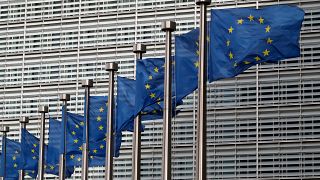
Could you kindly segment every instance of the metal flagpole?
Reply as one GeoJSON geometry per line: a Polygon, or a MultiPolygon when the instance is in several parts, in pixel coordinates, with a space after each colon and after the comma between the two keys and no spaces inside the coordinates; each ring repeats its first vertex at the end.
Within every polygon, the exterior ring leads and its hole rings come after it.
{"type": "Polygon", "coordinates": [[[206,144],[207,140],[206,134],[207,114],[207,107],[206,103],[207,103],[206,99],[207,95],[207,42],[207,6],[211,4],[211,0],[197,0],[195,4],[200,5],[200,38],[199,47],[200,55],[198,88],[199,90],[198,99],[197,122],[197,155],[196,180],[206,180],[206,161],[207,157],[206,152],[207,148],[206,144]]]}
{"type": "Polygon", "coordinates": [[[87,180],[88,178],[89,157],[88,152],[89,154],[89,106],[90,88],[93,87],[93,81],[91,80],[83,80],[82,83],[82,87],[85,87],[85,126],[85,142],[83,145],[82,160],[82,175],[81,179],[83,180],[87,180]]]}
{"type": "MultiPolygon", "coordinates": [[[[26,124],[29,123],[29,118],[27,117],[21,117],[19,121],[20,123],[20,143],[22,143],[22,129],[26,129],[26,124]]],[[[24,180],[25,173],[24,170],[19,170],[19,180],[24,180]]]]}
{"type": "Polygon", "coordinates": [[[106,71],[110,72],[109,73],[109,83],[108,102],[108,106],[107,125],[107,138],[106,147],[107,145],[106,152],[105,172],[105,180],[112,180],[113,178],[113,165],[114,145],[114,138],[113,134],[114,130],[113,131],[114,115],[114,77],[115,73],[118,69],[118,64],[116,63],[108,63],[106,66],[106,71]]]}
{"type": "MultiPolygon", "coordinates": [[[[135,119],[134,122],[133,142],[132,161],[132,172],[132,180],[140,180],[141,172],[140,173],[141,167],[141,128],[140,130],[141,124],[141,117],[140,112],[135,119]]],[[[133,51],[136,55],[136,61],[141,60],[144,52],[145,54],[146,52],[146,46],[142,44],[134,44],[133,49],[133,51]]]]}
{"type": "Polygon", "coordinates": [[[41,122],[40,139],[40,143],[39,148],[40,146],[39,153],[38,170],[38,180],[43,180],[44,178],[44,166],[45,162],[44,161],[45,157],[44,151],[45,143],[44,145],[45,137],[45,114],[48,113],[48,106],[40,106],[38,110],[39,113],[41,113],[41,122]]]}
{"type": "Polygon", "coordinates": [[[3,180],[6,179],[6,155],[7,151],[6,146],[7,142],[6,144],[7,133],[9,132],[9,127],[5,126],[2,126],[0,130],[1,133],[2,131],[3,135],[2,148],[3,158],[4,156],[2,164],[3,168],[3,178],[2,178],[3,180]]]}
{"type": "Polygon", "coordinates": [[[70,99],[70,95],[68,94],[60,94],[59,96],[59,100],[63,102],[63,104],[64,108],[62,109],[63,111],[64,116],[62,116],[62,123],[64,124],[63,128],[64,127],[63,131],[64,135],[64,142],[63,140],[64,146],[63,152],[64,153],[60,154],[59,162],[59,180],[63,180],[65,179],[66,171],[66,147],[66,135],[67,127],[66,129],[67,123],[66,115],[67,109],[67,101],[71,100],[70,99]]]}
{"type": "Polygon", "coordinates": [[[171,180],[171,137],[172,105],[172,73],[171,50],[171,46],[172,32],[176,30],[176,23],[172,21],[164,21],[166,22],[162,22],[162,31],[166,31],[165,60],[165,65],[164,88],[164,106],[163,115],[164,113],[163,120],[163,136],[162,157],[163,155],[162,164],[162,179],[165,180],[171,180]]]}

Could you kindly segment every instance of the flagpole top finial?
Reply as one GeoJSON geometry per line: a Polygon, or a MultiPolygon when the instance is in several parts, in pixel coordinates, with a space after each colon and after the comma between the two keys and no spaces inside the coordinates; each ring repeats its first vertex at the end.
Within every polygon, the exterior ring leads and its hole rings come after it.
{"type": "Polygon", "coordinates": [[[146,45],[142,44],[134,44],[133,47],[133,53],[146,53],[146,45]]]}
{"type": "Polygon", "coordinates": [[[205,5],[210,5],[211,4],[211,0],[197,0],[196,3],[198,5],[204,4],[205,5]]]}
{"type": "Polygon", "coordinates": [[[48,106],[40,106],[38,110],[39,113],[48,113],[48,106]]]}
{"type": "Polygon", "coordinates": [[[10,130],[8,126],[3,126],[0,128],[0,132],[5,133],[9,132],[9,130],[10,130]]]}
{"type": "Polygon", "coordinates": [[[20,117],[20,118],[19,122],[22,123],[27,124],[25,123],[29,123],[29,118],[27,117],[20,117]]]}
{"type": "Polygon", "coordinates": [[[86,79],[88,80],[82,80],[81,85],[82,83],[82,87],[93,87],[93,81],[90,79],[86,79]]]}
{"type": "Polygon", "coordinates": [[[172,21],[164,21],[163,23],[162,21],[161,27],[162,31],[171,31],[171,32],[176,30],[176,22],[172,21]]]}
{"type": "Polygon", "coordinates": [[[106,71],[118,71],[118,64],[113,62],[111,63],[107,63],[106,66],[106,71]]]}
{"type": "Polygon", "coordinates": [[[60,94],[59,96],[59,100],[62,101],[69,101],[70,99],[70,94],[60,94]]]}

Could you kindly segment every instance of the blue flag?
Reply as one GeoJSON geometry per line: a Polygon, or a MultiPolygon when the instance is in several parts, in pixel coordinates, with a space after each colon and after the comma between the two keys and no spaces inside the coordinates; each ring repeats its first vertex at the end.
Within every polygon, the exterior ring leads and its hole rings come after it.
{"type": "Polygon", "coordinates": [[[161,101],[163,100],[164,92],[164,65],[165,59],[163,58],[148,58],[150,59],[146,59],[138,61],[137,60],[136,75],[136,87],[135,110],[135,114],[137,114],[141,112],[146,107],[161,101]]]}
{"type": "MultiPolygon", "coordinates": [[[[21,135],[22,139],[21,148],[22,155],[21,162],[21,169],[35,171],[36,173],[38,169],[39,153],[40,152],[39,145],[39,139],[37,138],[26,130],[26,129],[22,128],[21,130],[22,134],[21,135]]],[[[54,152],[54,154],[52,154],[48,155],[48,145],[45,144],[45,163],[44,167],[47,174],[59,175],[59,167],[55,160],[57,155],[59,154],[58,148],[50,152],[54,152]]]]}
{"type": "MultiPolygon", "coordinates": [[[[49,136],[48,151],[47,156],[52,156],[50,157],[46,157],[48,165],[49,164],[54,164],[55,166],[59,166],[59,155],[61,154],[59,150],[64,141],[65,140],[61,139],[61,135],[63,138],[63,123],[60,121],[50,118],[49,121],[49,136]]],[[[66,171],[66,177],[71,177],[74,171],[74,167],[72,166],[67,166],[66,171]]],[[[54,169],[49,173],[52,174],[59,175],[59,171],[58,169],[54,169]]]]}
{"type": "MultiPolygon", "coordinates": [[[[67,112],[66,117],[67,115],[67,138],[66,136],[67,143],[66,141],[67,147],[67,158],[66,156],[68,166],[81,166],[82,164],[82,153],[83,149],[82,144],[83,140],[84,118],[83,116],[67,112]]],[[[89,162],[89,166],[104,166],[105,164],[105,152],[106,140],[104,137],[103,139],[95,141],[96,142],[90,142],[89,147],[89,158],[90,156],[89,162]]],[[[119,152],[120,146],[118,143],[117,149],[115,152],[115,156],[119,156],[119,152]]],[[[118,137],[116,134],[117,142],[121,142],[121,133],[118,137]]]]}
{"type": "Polygon", "coordinates": [[[198,79],[199,57],[199,29],[197,28],[185,34],[180,35],[175,37],[175,67],[176,75],[175,73],[176,83],[176,93],[177,99],[182,99],[191,93],[198,88],[198,79]]]}
{"type": "MultiPolygon", "coordinates": [[[[117,131],[133,131],[134,118],[137,114],[134,113],[135,109],[136,87],[136,81],[134,80],[122,77],[118,77],[117,90],[117,117],[116,115],[118,126],[116,127],[117,131]]],[[[163,117],[163,101],[158,102],[144,108],[141,112],[141,116],[142,120],[147,120],[162,119],[163,117]]],[[[142,128],[143,131],[143,125],[141,128],[142,128]]],[[[172,109],[175,110],[175,108],[172,109]]]]}
{"type": "MultiPolygon", "coordinates": [[[[90,155],[95,156],[105,157],[105,149],[101,147],[106,144],[107,122],[107,111],[108,97],[106,96],[90,96],[89,107],[89,123],[90,121],[89,130],[89,143],[90,155]]],[[[118,158],[119,154],[121,144],[122,136],[121,132],[116,132],[118,133],[114,133],[114,156],[118,158]]],[[[115,122],[112,122],[116,125],[114,126],[115,128],[118,123],[117,124],[117,119],[115,117],[115,122]]]]}
{"type": "MultiPolygon", "coordinates": [[[[7,146],[6,151],[7,149],[6,162],[6,178],[4,179],[18,179],[19,175],[19,171],[21,168],[21,144],[12,140],[8,139],[6,139],[7,146]]],[[[3,176],[3,171],[2,167],[4,166],[3,161],[3,159],[4,157],[2,153],[0,156],[0,176],[3,176]]],[[[36,178],[37,175],[35,171],[27,171],[26,170],[25,175],[28,175],[33,178],[36,178]]]]}
{"type": "Polygon", "coordinates": [[[256,64],[264,62],[276,62],[283,59],[292,58],[300,56],[299,40],[301,27],[304,17],[304,11],[297,7],[285,5],[279,5],[275,6],[271,6],[259,9],[247,8],[212,10],[211,13],[211,22],[210,45],[211,55],[208,61],[209,67],[209,81],[213,81],[236,76],[256,64]]]}

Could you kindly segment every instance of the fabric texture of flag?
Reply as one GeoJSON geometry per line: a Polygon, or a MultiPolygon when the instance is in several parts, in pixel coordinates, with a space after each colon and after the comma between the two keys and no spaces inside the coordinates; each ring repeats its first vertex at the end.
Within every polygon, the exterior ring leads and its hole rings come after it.
{"type": "MultiPolygon", "coordinates": [[[[59,167],[59,157],[61,153],[58,152],[60,152],[59,149],[64,141],[64,139],[61,139],[61,134],[63,137],[63,123],[60,121],[50,118],[49,121],[49,135],[48,152],[46,153],[47,157],[46,158],[48,164],[52,164],[58,167],[59,167]],[[50,157],[47,156],[52,156],[50,157]]],[[[67,166],[66,171],[66,177],[71,177],[74,171],[74,167],[72,166],[67,166]]],[[[55,168],[52,170],[50,168],[46,171],[51,171],[49,173],[57,175],[59,175],[59,169],[55,169],[55,168]]]]}
{"type": "MultiPolygon", "coordinates": [[[[21,137],[22,135],[21,150],[22,154],[21,161],[21,169],[33,171],[37,172],[38,170],[39,150],[39,139],[37,138],[26,130],[26,129],[22,128],[21,131],[22,132],[21,137]]],[[[48,153],[48,145],[45,144],[45,166],[44,164],[45,172],[48,174],[58,175],[59,173],[59,169],[58,164],[55,163],[55,156],[58,155],[58,149],[54,150],[57,152],[54,154],[49,156],[48,153]]]]}
{"type": "Polygon", "coordinates": [[[136,87],[135,110],[135,114],[137,114],[141,112],[146,107],[156,103],[163,100],[164,92],[164,65],[165,59],[163,58],[147,58],[149,59],[145,59],[138,61],[137,60],[136,75],[136,87]]]}
{"type": "Polygon", "coordinates": [[[199,58],[199,29],[197,28],[185,34],[179,35],[175,37],[175,63],[176,93],[177,99],[182,99],[191,93],[198,88],[198,80],[199,58]]]}
{"type": "Polygon", "coordinates": [[[304,19],[304,11],[298,7],[285,5],[277,5],[261,8],[262,9],[248,8],[224,9],[219,10],[215,9],[211,10],[211,22],[210,45],[211,55],[208,59],[209,69],[209,81],[213,81],[225,78],[233,77],[241,73],[256,64],[267,62],[271,62],[273,63],[284,59],[298,57],[300,56],[300,48],[299,43],[301,26],[304,19]]]}
{"type": "MultiPolygon", "coordinates": [[[[123,77],[118,77],[117,80],[118,80],[117,87],[117,112],[116,116],[118,125],[116,128],[118,132],[125,131],[133,131],[134,125],[134,118],[138,115],[133,112],[135,112],[135,108],[136,88],[136,80],[130,79],[123,77]]],[[[159,101],[146,107],[140,112],[141,114],[141,120],[144,121],[150,120],[161,119],[163,118],[163,101],[159,101]]],[[[144,126],[141,126],[142,131],[144,130],[144,126]]],[[[175,106],[174,106],[173,107],[173,111],[175,110],[175,106]]],[[[176,102],[173,102],[173,106],[175,103],[176,102]]]]}
{"type": "Polygon", "coordinates": [[[1,168],[5,166],[6,168],[6,175],[5,179],[18,179],[19,175],[20,163],[20,143],[14,141],[3,137],[3,141],[6,141],[6,165],[2,164],[4,163],[3,158],[4,160],[4,154],[1,154],[1,159],[0,176],[4,177],[3,176],[4,172],[4,168],[1,168]]]}

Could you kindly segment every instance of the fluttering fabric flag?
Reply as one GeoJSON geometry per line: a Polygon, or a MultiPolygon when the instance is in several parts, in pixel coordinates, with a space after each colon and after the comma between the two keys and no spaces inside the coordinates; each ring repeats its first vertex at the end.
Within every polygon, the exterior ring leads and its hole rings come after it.
{"type": "MultiPolygon", "coordinates": [[[[68,167],[69,166],[81,166],[82,164],[82,153],[83,149],[82,145],[83,139],[83,130],[85,125],[84,120],[84,116],[79,115],[67,112],[66,117],[67,115],[67,138],[66,136],[67,144],[67,156],[66,158],[68,167]]],[[[91,141],[89,145],[89,165],[90,167],[95,166],[104,166],[105,164],[105,154],[106,138],[103,138],[103,139],[95,141],[91,141]]],[[[122,145],[118,143],[115,147],[117,147],[115,153],[115,157],[119,156],[120,145],[122,145]]],[[[121,133],[119,136],[115,135],[116,142],[121,142],[121,137],[122,139],[121,133]]],[[[63,115],[64,117],[64,112],[63,115]]]]}
{"type": "Polygon", "coordinates": [[[135,111],[134,115],[139,113],[145,108],[151,105],[161,101],[163,100],[164,92],[164,65],[165,59],[163,58],[150,58],[138,61],[137,60],[136,75],[136,90],[135,107],[135,111]]]}
{"type": "MultiPolygon", "coordinates": [[[[89,129],[89,141],[90,145],[89,147],[90,151],[90,155],[95,156],[105,157],[105,150],[101,147],[106,144],[107,122],[107,113],[108,97],[106,96],[90,96],[89,105],[89,124],[90,122],[89,129]]],[[[115,130],[114,135],[114,157],[118,157],[119,155],[120,148],[121,144],[122,136],[121,132],[116,132],[115,130]]],[[[114,126],[115,128],[118,123],[116,117],[114,122],[114,126]]],[[[82,135],[85,136],[85,134],[82,135]]]]}
{"type": "MultiPolygon", "coordinates": [[[[6,159],[6,175],[5,179],[8,180],[6,179],[12,180],[19,179],[19,171],[21,168],[21,144],[18,142],[8,139],[6,139],[7,145],[7,149],[6,147],[7,152],[6,159]]],[[[4,166],[3,161],[4,156],[1,152],[0,159],[0,176],[3,176],[3,171],[2,167],[4,166]]],[[[36,178],[37,175],[35,171],[26,171],[25,174],[33,178],[36,178]]]]}
{"type": "MultiPolygon", "coordinates": [[[[22,128],[21,131],[21,135],[22,139],[21,144],[21,151],[22,155],[21,160],[21,169],[33,171],[37,172],[38,171],[39,151],[40,153],[39,144],[39,139],[26,130],[26,129],[22,128]]],[[[57,153],[51,155],[47,155],[48,153],[48,145],[45,144],[45,163],[44,167],[47,174],[59,175],[59,169],[58,164],[55,163],[56,155],[58,155],[58,149],[55,150],[57,153]]]]}
{"type": "Polygon", "coordinates": [[[270,6],[259,9],[251,8],[221,9],[215,9],[211,10],[211,22],[210,45],[211,55],[208,61],[209,69],[209,81],[213,81],[225,78],[234,77],[256,64],[259,64],[265,62],[277,62],[281,60],[300,56],[300,51],[299,40],[302,23],[304,19],[304,11],[298,7],[285,5],[277,5],[275,6],[270,6]]]}
{"type": "Polygon", "coordinates": [[[175,36],[175,67],[176,75],[175,73],[176,83],[176,93],[177,99],[182,99],[191,93],[198,88],[198,79],[199,57],[199,29],[197,28],[185,34],[175,36]]]}
{"type": "MultiPolygon", "coordinates": [[[[116,110],[117,110],[116,116],[117,120],[117,128],[116,126],[117,131],[133,131],[133,127],[134,117],[136,117],[136,114],[134,113],[135,109],[136,87],[136,81],[132,79],[130,79],[123,77],[119,77],[118,75],[117,82],[117,106],[116,110]]],[[[148,120],[162,119],[163,117],[163,105],[162,101],[158,101],[160,102],[155,103],[144,108],[141,112],[141,117],[143,121],[148,120]]],[[[175,108],[173,105],[173,110],[174,112],[175,108]]],[[[143,125],[141,128],[143,132],[143,125]]]]}
{"type": "MultiPolygon", "coordinates": [[[[48,151],[46,154],[47,163],[50,164],[52,164],[58,167],[59,167],[59,157],[61,153],[58,152],[60,152],[59,149],[64,141],[64,139],[60,136],[64,137],[63,134],[63,123],[60,121],[50,118],[49,121],[49,136],[48,151]],[[50,156],[52,157],[47,157],[50,156]]],[[[66,169],[66,177],[71,177],[74,171],[74,167],[72,166],[67,166],[66,169]]],[[[59,169],[52,169],[54,170],[49,169],[46,171],[51,171],[50,173],[52,174],[59,175],[59,169]]]]}

